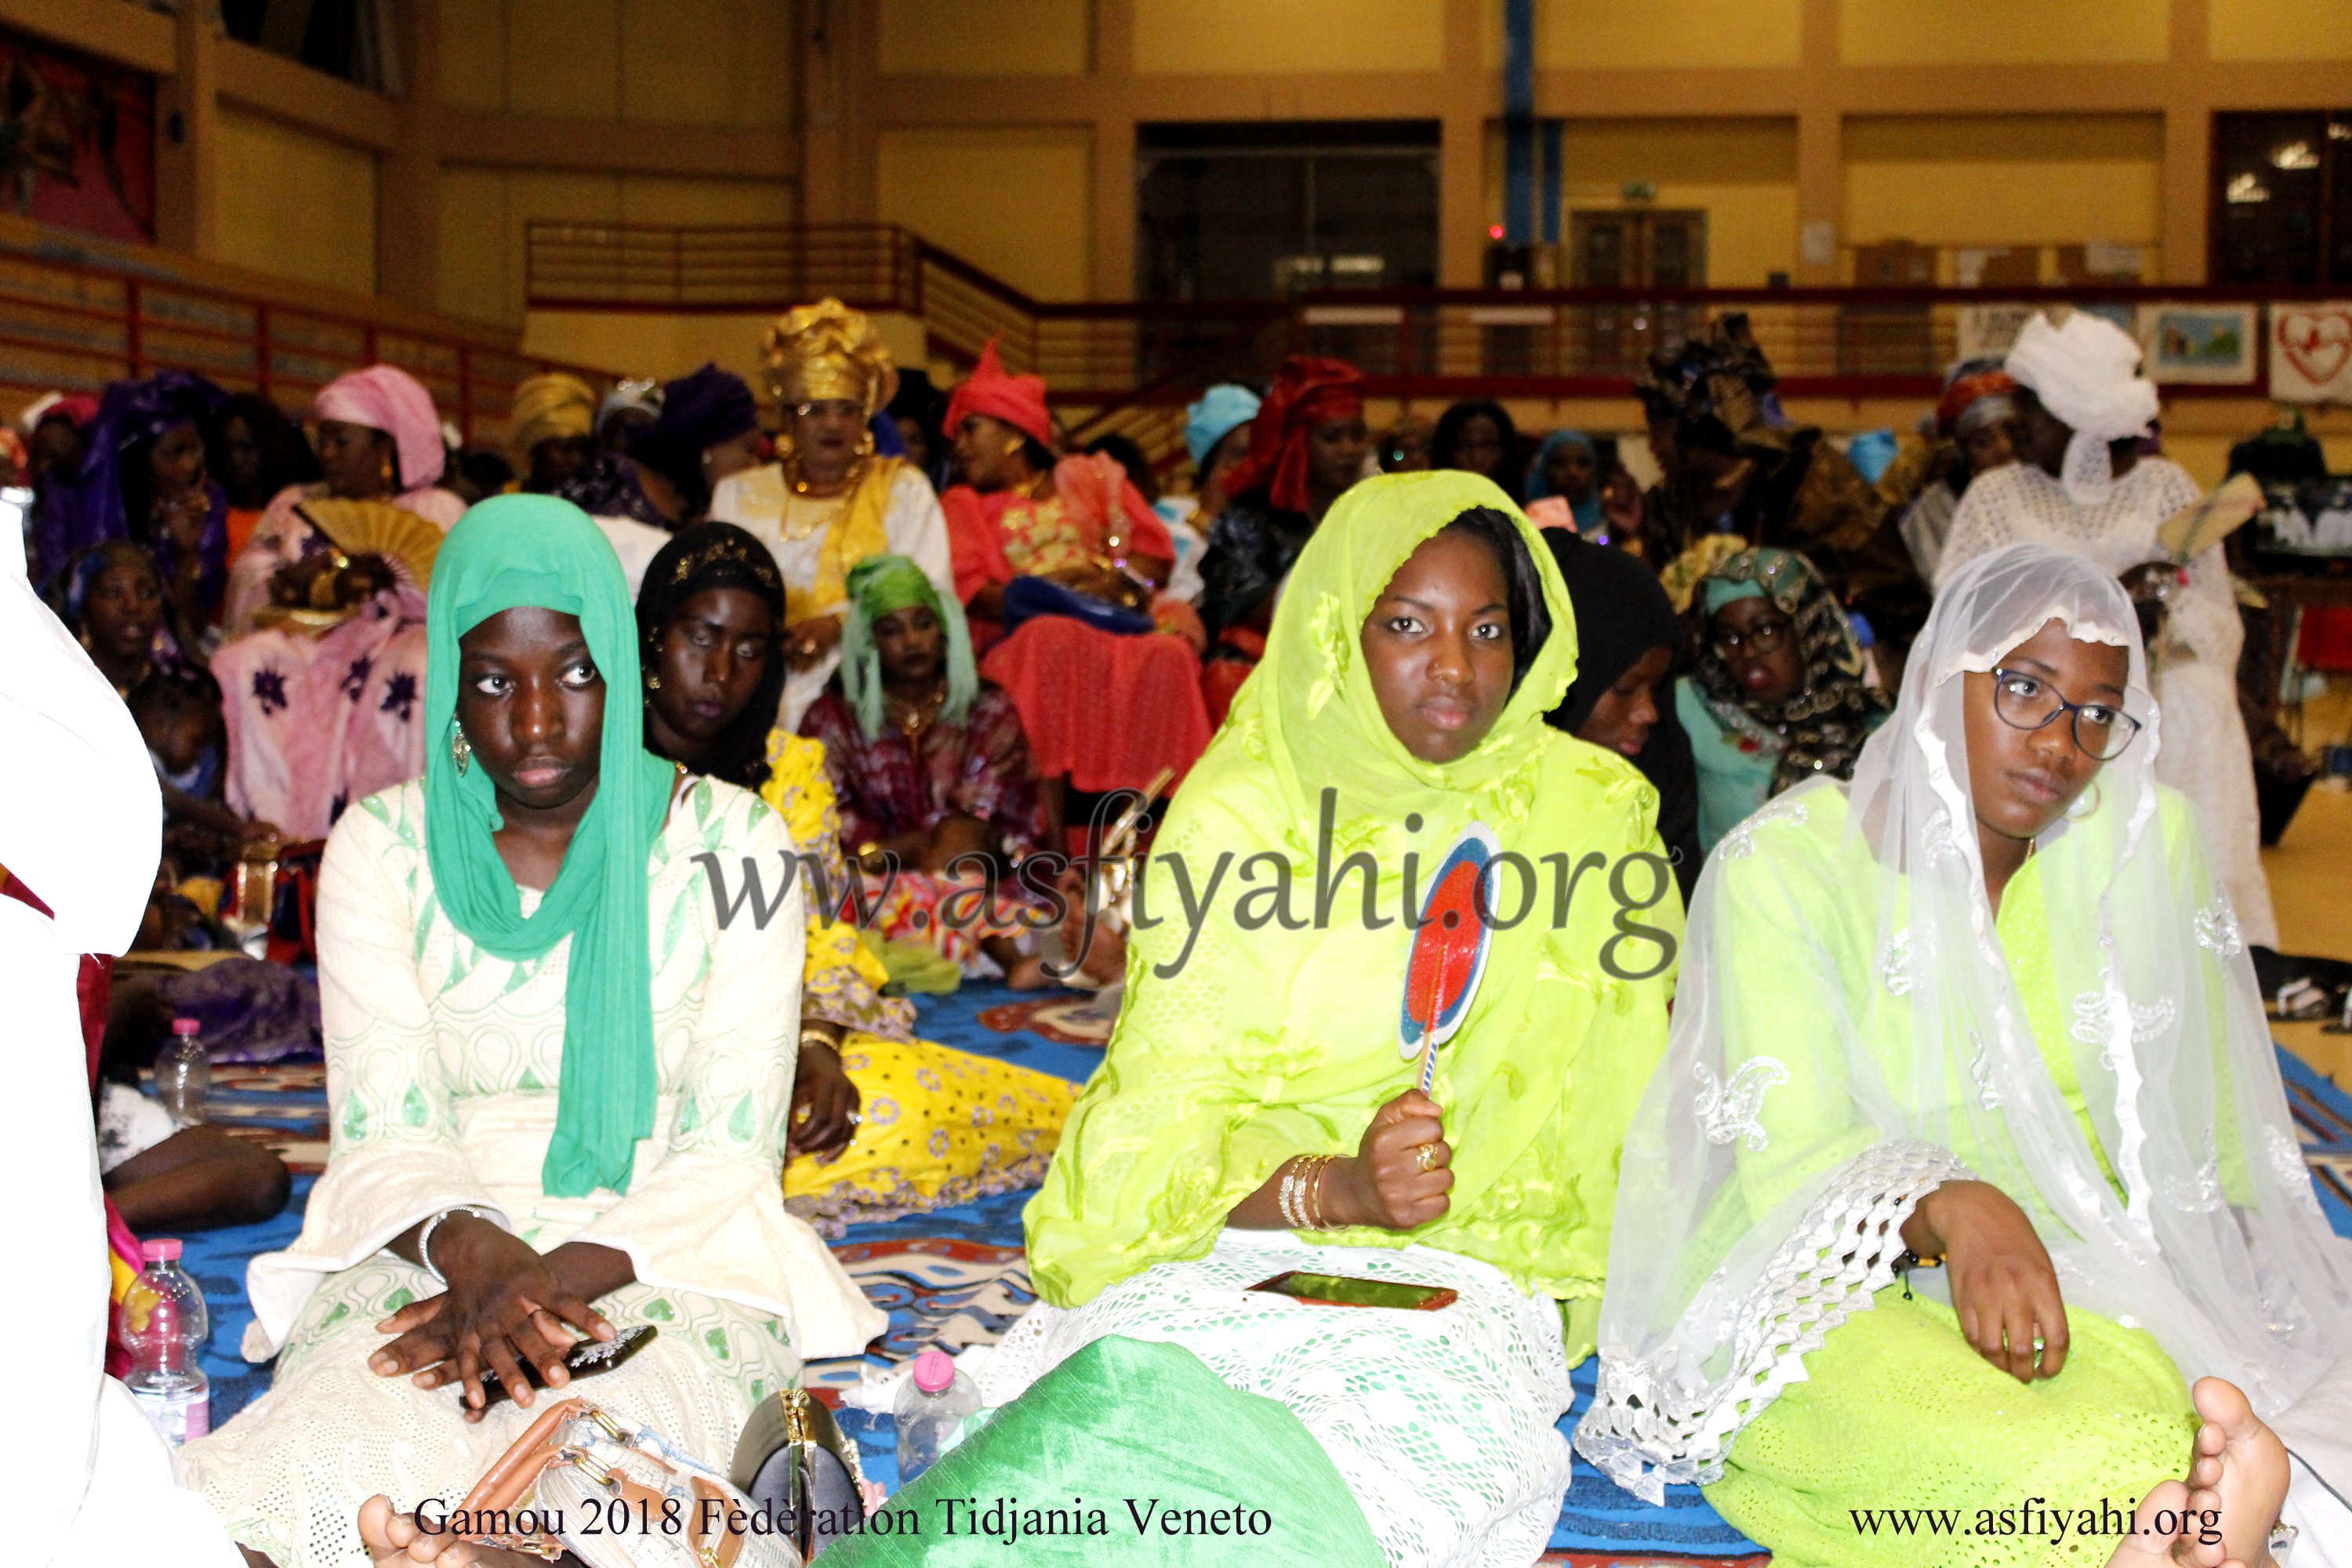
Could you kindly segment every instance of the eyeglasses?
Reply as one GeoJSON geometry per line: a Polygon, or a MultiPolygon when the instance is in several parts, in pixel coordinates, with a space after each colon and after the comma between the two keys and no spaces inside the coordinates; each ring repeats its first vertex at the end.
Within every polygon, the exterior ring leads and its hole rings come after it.
{"type": "Polygon", "coordinates": [[[1793,623],[1786,619],[1775,619],[1759,623],[1747,631],[1720,631],[1711,634],[1711,643],[1718,656],[1727,660],[1738,659],[1744,655],[1767,656],[1783,646],[1793,632],[1793,623]]]}
{"type": "Polygon", "coordinates": [[[2084,753],[2104,763],[2122,755],[2142,728],[2140,722],[2112,703],[2074,703],[2064,699],[2048,680],[2028,674],[1997,667],[1992,671],[1995,713],[2013,729],[2041,731],[2063,715],[2070,715],[2074,742],[2084,753]]]}

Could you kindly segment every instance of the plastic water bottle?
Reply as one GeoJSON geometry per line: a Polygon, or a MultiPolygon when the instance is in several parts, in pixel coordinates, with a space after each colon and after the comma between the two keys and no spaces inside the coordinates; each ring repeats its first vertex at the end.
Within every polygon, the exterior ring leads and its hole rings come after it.
{"type": "Polygon", "coordinates": [[[973,1380],[959,1373],[951,1358],[935,1346],[921,1352],[914,1362],[911,1375],[898,1395],[895,1415],[899,1485],[908,1485],[953,1447],[966,1419],[981,1407],[982,1398],[973,1380]]]}
{"type": "Polygon", "coordinates": [[[178,1017],[172,1024],[173,1038],[157,1056],[153,1071],[159,1097],[179,1128],[201,1125],[208,1120],[205,1103],[210,1086],[209,1058],[200,1034],[200,1025],[194,1018],[178,1017]]]}
{"type": "Polygon", "coordinates": [[[208,1333],[208,1312],[199,1287],[179,1265],[183,1244],[177,1239],[157,1239],[142,1242],[142,1269],[127,1289],[121,1307],[122,1336],[133,1363],[123,1383],[169,1441],[175,1446],[208,1432],[209,1382],[197,1364],[198,1352],[208,1333]]]}

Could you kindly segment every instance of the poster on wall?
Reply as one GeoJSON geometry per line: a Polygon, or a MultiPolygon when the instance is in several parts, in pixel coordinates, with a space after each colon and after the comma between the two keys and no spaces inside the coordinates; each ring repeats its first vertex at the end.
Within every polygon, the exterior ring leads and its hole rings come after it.
{"type": "Polygon", "coordinates": [[[2040,308],[2025,304],[1963,305],[1956,310],[1956,345],[1959,361],[2005,358],[2023,325],[2040,308]]]}
{"type": "Polygon", "coordinates": [[[2352,404],[2352,300],[2273,305],[2270,323],[2270,395],[2276,400],[2303,404],[2324,403],[2352,404]]]}
{"type": "Polygon", "coordinates": [[[0,210],[97,237],[132,243],[152,240],[154,222],[154,79],[0,28],[0,210]]]}
{"type": "Polygon", "coordinates": [[[2158,303],[2140,308],[2138,334],[2148,377],[2159,384],[2249,384],[2255,379],[2260,318],[2258,306],[2158,303]]]}

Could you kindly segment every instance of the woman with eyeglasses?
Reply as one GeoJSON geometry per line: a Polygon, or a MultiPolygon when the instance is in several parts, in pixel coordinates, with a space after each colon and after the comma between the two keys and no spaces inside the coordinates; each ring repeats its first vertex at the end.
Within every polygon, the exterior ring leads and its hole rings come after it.
{"type": "Polygon", "coordinates": [[[1790,551],[1763,547],[1733,553],[1702,578],[1694,595],[1701,637],[1694,668],[1675,683],[1675,713],[1690,738],[1699,784],[1699,845],[1704,855],[1766,801],[1811,777],[1848,778],[1866,736],[1885,719],[1889,706],[1885,693],[1866,682],[1862,647],[1836,599],[1805,557],[1790,551]]]}
{"type": "Polygon", "coordinates": [[[911,558],[943,594],[954,589],[949,533],[939,499],[917,465],[877,450],[871,420],[892,398],[899,382],[893,357],[866,316],[830,299],[787,312],[766,331],[766,374],[782,415],[776,461],[719,479],[712,493],[709,518],[740,526],[767,545],[783,579],[786,604],[782,644],[787,668],[778,723],[790,734],[838,668],[850,569],[871,555],[896,554],[911,558]]]}
{"type": "Polygon", "coordinates": [[[1689,923],[1669,1047],[1625,1142],[1600,1334],[1599,1396],[1576,1434],[1579,1451],[1627,1489],[1658,1502],[1664,1481],[1696,1482],[1727,1520],[1792,1565],[2272,1563],[2280,1515],[2324,1544],[2352,1525],[2288,1448],[2327,1469],[2325,1401],[2352,1394],[2352,1256],[2330,1233],[2297,1144],[2245,945],[2184,798],[2155,782],[2159,720],[2132,604],[2099,565],[2045,545],[2013,545],[1973,561],[1948,584],[1910,658],[1895,716],[1864,744],[1851,783],[1808,782],[1742,823],[1703,872],[1689,923]],[[1856,1509],[2010,1510],[2022,1529],[1978,1531],[1943,1549],[1861,1528],[1856,1509]]]}

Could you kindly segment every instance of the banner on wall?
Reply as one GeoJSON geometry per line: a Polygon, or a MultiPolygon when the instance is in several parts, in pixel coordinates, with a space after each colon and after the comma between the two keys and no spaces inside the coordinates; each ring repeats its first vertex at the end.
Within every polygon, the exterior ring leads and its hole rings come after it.
{"type": "Polygon", "coordinates": [[[0,209],[97,237],[128,242],[152,241],[154,226],[154,79],[148,76],[0,29],[0,209]]]}
{"type": "Polygon", "coordinates": [[[2270,327],[2270,394],[2276,400],[2304,404],[2323,403],[2352,404],[2352,300],[2272,306],[2270,327]]]}
{"type": "Polygon", "coordinates": [[[2137,330],[2147,375],[2158,384],[2244,385],[2255,381],[2261,319],[2260,307],[2250,304],[2158,303],[2139,309],[2137,330]]]}

